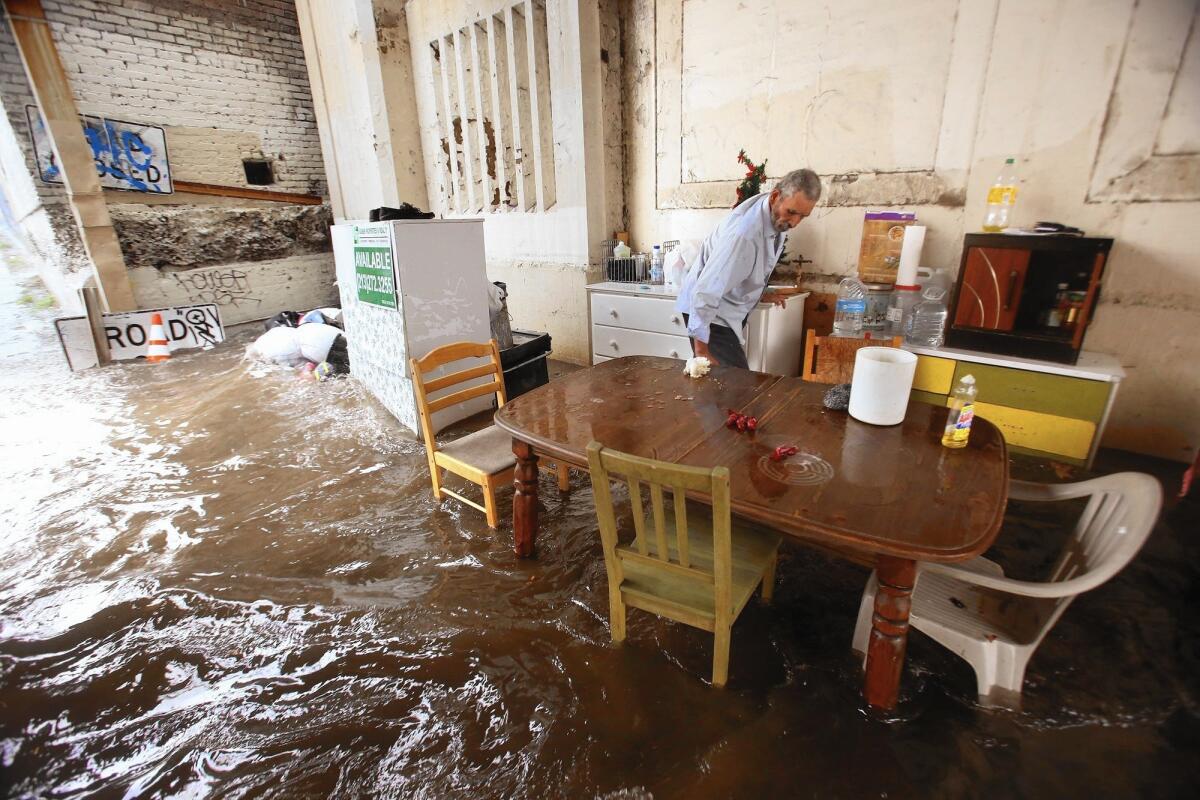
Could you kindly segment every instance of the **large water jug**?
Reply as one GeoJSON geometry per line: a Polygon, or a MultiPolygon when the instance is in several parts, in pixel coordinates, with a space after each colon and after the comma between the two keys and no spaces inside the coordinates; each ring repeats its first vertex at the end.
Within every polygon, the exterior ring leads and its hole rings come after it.
{"type": "Polygon", "coordinates": [[[944,341],[944,329],[948,315],[946,303],[946,290],[938,285],[929,285],[922,291],[922,301],[914,308],[906,328],[905,340],[908,345],[938,348],[942,346],[944,341]]]}
{"type": "Polygon", "coordinates": [[[866,308],[866,290],[862,283],[853,277],[845,277],[840,283],[835,308],[835,316],[833,326],[833,335],[843,337],[861,337],[863,328],[863,319],[866,308]]]}

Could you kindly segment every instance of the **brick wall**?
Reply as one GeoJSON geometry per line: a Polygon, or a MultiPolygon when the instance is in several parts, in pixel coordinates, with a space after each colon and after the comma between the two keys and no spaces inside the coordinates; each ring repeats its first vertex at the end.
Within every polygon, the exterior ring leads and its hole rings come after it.
{"type": "Polygon", "coordinates": [[[276,183],[268,188],[284,191],[325,194],[325,180],[311,97],[293,2],[289,0],[162,0],[152,3],[135,0],[42,0],[80,112],[101,115],[165,127],[174,178],[227,185],[246,185],[241,159],[264,157],[274,159],[276,183]]]}

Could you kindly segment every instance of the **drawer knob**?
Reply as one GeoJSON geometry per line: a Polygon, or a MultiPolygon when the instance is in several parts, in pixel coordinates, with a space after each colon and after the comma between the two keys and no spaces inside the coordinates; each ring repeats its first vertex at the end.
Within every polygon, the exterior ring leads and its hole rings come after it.
{"type": "Polygon", "coordinates": [[[614,340],[610,340],[610,347],[614,350],[618,350],[618,343],[614,340]]]}
{"type": "Polygon", "coordinates": [[[610,316],[614,318],[618,317],[618,311],[615,309],[610,309],[610,316]]]}
{"type": "Polygon", "coordinates": [[[679,358],[678,352],[676,350],[672,350],[671,352],[670,350],[670,356],[673,358],[679,358]]]}
{"type": "Polygon", "coordinates": [[[672,315],[671,319],[672,323],[676,324],[677,325],[681,323],[681,318],[677,315],[672,315]]]}

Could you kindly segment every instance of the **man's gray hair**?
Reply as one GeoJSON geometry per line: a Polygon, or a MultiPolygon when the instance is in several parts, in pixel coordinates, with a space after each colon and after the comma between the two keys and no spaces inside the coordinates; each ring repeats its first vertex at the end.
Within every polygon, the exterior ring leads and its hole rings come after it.
{"type": "Polygon", "coordinates": [[[809,199],[815,202],[819,201],[822,191],[822,185],[819,177],[812,169],[802,168],[790,172],[781,178],[775,187],[780,191],[782,197],[787,197],[800,191],[809,199]]]}

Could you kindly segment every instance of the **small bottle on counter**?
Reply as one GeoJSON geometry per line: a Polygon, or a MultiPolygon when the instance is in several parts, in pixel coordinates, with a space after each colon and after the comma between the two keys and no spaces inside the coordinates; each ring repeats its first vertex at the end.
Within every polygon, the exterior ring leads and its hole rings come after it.
{"type": "Polygon", "coordinates": [[[943,446],[950,448],[962,448],[967,446],[970,430],[974,415],[974,407],[977,391],[973,375],[965,375],[959,381],[954,390],[947,421],[942,439],[943,446]]]}
{"type": "Polygon", "coordinates": [[[653,285],[662,285],[664,282],[663,257],[660,245],[654,245],[652,250],[651,263],[649,275],[649,282],[653,285]]]}

